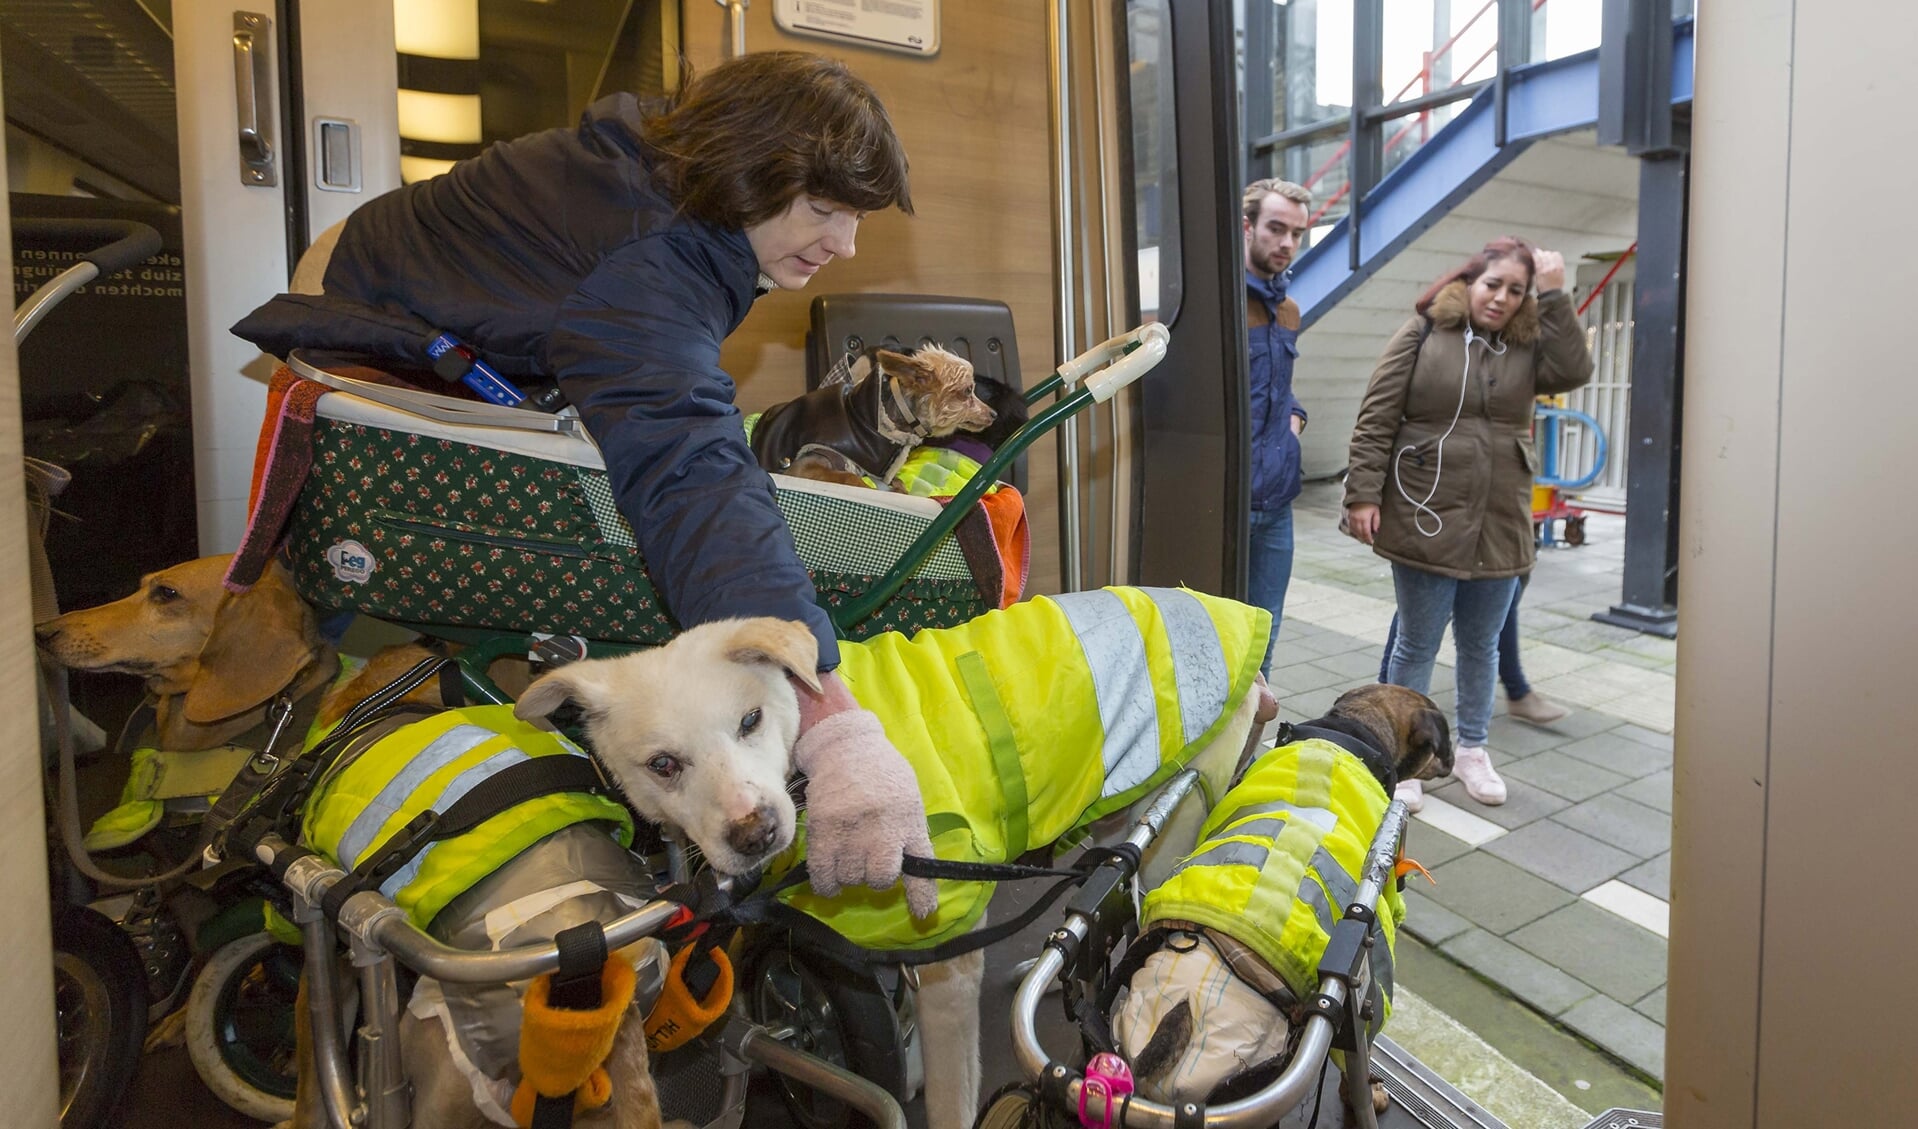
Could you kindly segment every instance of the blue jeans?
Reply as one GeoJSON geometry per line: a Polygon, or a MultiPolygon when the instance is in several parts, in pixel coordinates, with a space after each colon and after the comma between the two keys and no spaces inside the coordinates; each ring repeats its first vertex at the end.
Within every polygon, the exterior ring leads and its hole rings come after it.
{"type": "MultiPolygon", "coordinates": [[[[1505,688],[1508,700],[1522,699],[1531,693],[1531,687],[1523,671],[1520,659],[1517,608],[1529,579],[1528,575],[1520,578],[1517,590],[1499,635],[1498,680],[1505,688]]],[[[1381,658],[1379,683],[1389,682],[1389,668],[1398,632],[1399,621],[1396,611],[1390,623],[1381,658]]]]}
{"type": "Polygon", "coordinates": [[[1272,648],[1278,636],[1294,558],[1294,542],[1292,508],[1289,503],[1276,509],[1251,510],[1249,524],[1249,570],[1248,603],[1269,609],[1272,618],[1269,639],[1261,669],[1269,671],[1272,648]]]}
{"type": "Polygon", "coordinates": [[[1501,629],[1512,608],[1517,587],[1517,578],[1462,581],[1396,563],[1392,567],[1401,624],[1390,662],[1389,682],[1428,693],[1434,661],[1448,621],[1452,624],[1457,660],[1457,728],[1459,745],[1484,745],[1491,717],[1501,629]]]}

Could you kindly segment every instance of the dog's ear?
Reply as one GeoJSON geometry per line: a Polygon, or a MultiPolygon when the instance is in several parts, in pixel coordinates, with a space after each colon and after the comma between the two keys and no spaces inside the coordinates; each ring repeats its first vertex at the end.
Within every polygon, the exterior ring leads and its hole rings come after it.
{"type": "Polygon", "coordinates": [[[778,666],[816,692],[821,690],[817,672],[818,643],[810,629],[802,622],[766,617],[734,621],[731,637],[725,642],[724,653],[729,660],[749,665],[767,663],[778,666]]]}
{"type": "Polygon", "coordinates": [[[930,362],[918,357],[889,350],[876,350],[876,359],[883,373],[888,377],[899,379],[910,390],[923,393],[936,390],[936,375],[930,362]]]}
{"type": "Polygon", "coordinates": [[[1436,708],[1421,708],[1414,714],[1406,741],[1406,759],[1399,767],[1400,779],[1410,779],[1430,759],[1436,759],[1449,770],[1454,759],[1449,724],[1445,714],[1436,708]]]}
{"type": "Polygon", "coordinates": [[[549,718],[568,707],[584,710],[589,708],[590,689],[579,664],[572,664],[548,673],[531,683],[514,704],[514,716],[523,721],[535,721],[549,718]]]}
{"type": "Polygon", "coordinates": [[[215,615],[213,627],[199,656],[197,668],[184,700],[184,715],[193,724],[210,724],[261,705],[291,683],[314,658],[320,646],[311,610],[293,589],[284,569],[275,563],[248,592],[227,595],[215,615]]]}

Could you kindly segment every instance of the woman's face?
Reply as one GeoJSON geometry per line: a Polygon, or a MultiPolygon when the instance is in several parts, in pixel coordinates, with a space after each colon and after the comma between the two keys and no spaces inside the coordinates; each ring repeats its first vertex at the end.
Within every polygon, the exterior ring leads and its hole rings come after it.
{"type": "Polygon", "coordinates": [[[745,230],[762,271],[784,290],[802,289],[817,271],[835,258],[852,258],[855,254],[855,232],[865,214],[849,207],[801,193],[782,212],[745,230]]]}
{"type": "Polygon", "coordinates": [[[1475,328],[1490,333],[1501,331],[1509,322],[1525,298],[1531,284],[1531,273],[1524,266],[1510,259],[1494,260],[1469,288],[1470,316],[1475,328]]]}

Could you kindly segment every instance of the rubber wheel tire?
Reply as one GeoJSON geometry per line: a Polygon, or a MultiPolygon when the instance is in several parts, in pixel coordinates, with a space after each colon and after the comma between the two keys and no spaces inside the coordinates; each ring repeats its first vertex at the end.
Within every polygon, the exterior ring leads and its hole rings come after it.
{"type": "Polygon", "coordinates": [[[107,1125],[139,1066],[147,1029],[147,990],[142,961],[131,939],[111,919],[89,908],[69,905],[56,910],[52,926],[62,1129],[90,1129],[107,1125]]]}
{"type": "MultiPolygon", "coordinates": [[[[752,945],[744,962],[749,973],[739,986],[753,1021],[770,1028],[794,1027],[796,1033],[789,1045],[846,1069],[900,1097],[906,1086],[906,1063],[897,1015],[872,971],[854,971],[791,948],[782,935],[752,945]]],[[[778,1075],[775,1079],[793,1119],[805,1129],[842,1129],[868,1123],[847,1104],[778,1075]]]]}
{"type": "Polygon", "coordinates": [[[972,1129],[1028,1129],[1046,1124],[1041,1111],[1035,1111],[1033,1095],[1022,1086],[1014,1084],[1003,1088],[985,1101],[972,1129]]]}
{"type": "Polygon", "coordinates": [[[1583,516],[1567,517],[1565,522],[1564,539],[1569,546],[1576,547],[1586,544],[1585,520],[1583,516]]]}
{"type": "Polygon", "coordinates": [[[187,1004],[185,1036],[189,1056],[199,1077],[218,1099],[238,1112],[269,1124],[292,1118],[296,1092],[295,1027],[298,1017],[295,1005],[302,960],[301,951],[262,932],[235,939],[216,950],[196,978],[187,1004]]]}

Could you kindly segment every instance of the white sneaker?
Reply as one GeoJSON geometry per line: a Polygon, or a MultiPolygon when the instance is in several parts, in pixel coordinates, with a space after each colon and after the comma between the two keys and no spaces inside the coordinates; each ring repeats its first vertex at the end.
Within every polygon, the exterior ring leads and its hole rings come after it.
{"type": "Polygon", "coordinates": [[[1400,782],[1396,787],[1394,798],[1405,803],[1408,813],[1416,814],[1423,809],[1423,792],[1422,781],[1414,779],[1400,782]]]}
{"type": "Polygon", "coordinates": [[[1462,783],[1468,795],[1479,803],[1489,806],[1502,805],[1507,799],[1506,785],[1491,764],[1488,750],[1482,746],[1459,746],[1452,772],[1462,783]]]}

